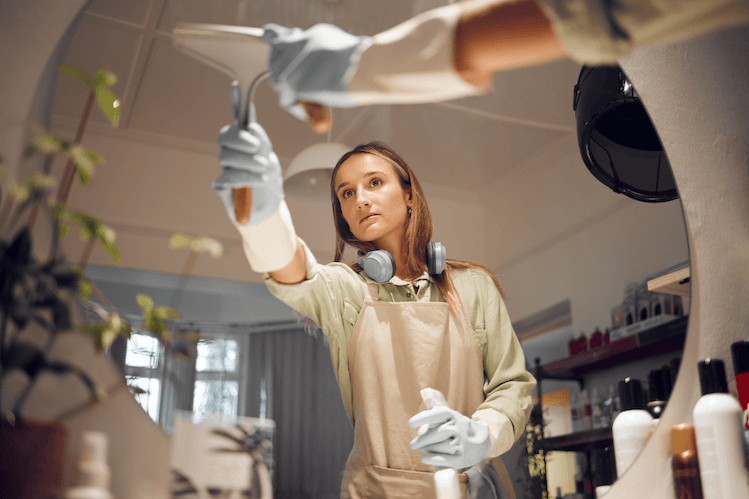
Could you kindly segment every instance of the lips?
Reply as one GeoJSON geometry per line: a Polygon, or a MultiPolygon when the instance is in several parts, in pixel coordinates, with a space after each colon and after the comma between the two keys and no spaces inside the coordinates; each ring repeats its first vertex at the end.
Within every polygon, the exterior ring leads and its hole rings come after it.
{"type": "Polygon", "coordinates": [[[360,223],[362,223],[369,219],[370,219],[375,216],[376,216],[380,215],[376,213],[371,213],[360,220],[360,223]]]}

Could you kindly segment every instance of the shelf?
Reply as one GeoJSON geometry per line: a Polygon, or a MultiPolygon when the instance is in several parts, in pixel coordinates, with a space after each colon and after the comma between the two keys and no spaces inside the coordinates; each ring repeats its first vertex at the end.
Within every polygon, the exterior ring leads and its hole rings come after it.
{"type": "Polygon", "coordinates": [[[561,436],[544,438],[540,443],[542,448],[548,452],[553,451],[584,452],[595,448],[604,448],[613,445],[612,431],[611,428],[601,428],[592,430],[573,433],[561,436]]]}
{"type": "Polygon", "coordinates": [[[613,365],[639,359],[648,356],[683,350],[688,322],[688,315],[640,332],[583,353],[553,362],[541,367],[543,379],[579,379],[584,375],[595,370],[609,368],[613,365]]]}
{"type": "Polygon", "coordinates": [[[647,281],[647,285],[649,291],[669,294],[690,297],[690,267],[687,266],[647,281]]]}

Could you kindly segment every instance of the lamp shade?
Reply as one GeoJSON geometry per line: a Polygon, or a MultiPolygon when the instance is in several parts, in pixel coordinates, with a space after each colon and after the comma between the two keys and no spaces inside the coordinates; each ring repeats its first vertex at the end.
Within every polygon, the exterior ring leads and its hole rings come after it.
{"type": "Polygon", "coordinates": [[[330,181],[334,167],[338,161],[343,155],[352,149],[340,143],[327,142],[313,145],[300,152],[292,161],[286,170],[284,178],[284,190],[287,196],[310,200],[327,200],[330,196],[330,181]]]}

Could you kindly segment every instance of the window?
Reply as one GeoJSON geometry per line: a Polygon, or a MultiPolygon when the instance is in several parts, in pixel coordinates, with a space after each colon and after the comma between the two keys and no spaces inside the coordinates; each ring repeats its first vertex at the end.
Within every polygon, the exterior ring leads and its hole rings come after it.
{"type": "Polygon", "coordinates": [[[133,332],[127,343],[127,348],[125,360],[126,370],[126,377],[129,385],[141,389],[144,393],[136,394],[135,398],[154,421],[159,423],[161,387],[161,379],[159,372],[160,360],[163,356],[163,349],[157,339],[147,334],[133,332]]]}
{"type": "Polygon", "coordinates": [[[198,344],[195,367],[196,373],[193,394],[193,417],[201,419],[208,414],[238,415],[244,398],[240,389],[243,380],[239,370],[239,362],[241,341],[239,337],[223,337],[219,338],[203,337],[198,344]]]}
{"type": "Polygon", "coordinates": [[[163,345],[146,331],[134,329],[127,343],[125,359],[125,373],[129,385],[140,388],[144,392],[134,396],[153,421],[168,431],[172,428],[175,410],[192,411],[194,418],[201,419],[208,414],[244,415],[248,370],[241,360],[248,358],[247,354],[249,342],[246,333],[200,333],[201,338],[193,356],[187,360],[181,360],[170,355],[163,345]]]}

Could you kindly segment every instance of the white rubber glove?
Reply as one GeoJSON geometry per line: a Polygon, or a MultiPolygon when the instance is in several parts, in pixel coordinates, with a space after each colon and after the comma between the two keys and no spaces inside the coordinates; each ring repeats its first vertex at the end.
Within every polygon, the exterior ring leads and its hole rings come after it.
{"type": "Polygon", "coordinates": [[[481,421],[473,420],[452,409],[446,405],[436,405],[431,408],[421,412],[411,418],[408,423],[411,428],[419,428],[417,437],[410,442],[410,447],[415,450],[419,450],[425,453],[421,458],[421,462],[428,465],[458,469],[466,468],[478,465],[486,458],[491,446],[488,425],[481,421]]]}
{"type": "Polygon", "coordinates": [[[248,225],[256,225],[268,219],[276,212],[283,197],[283,179],[279,161],[272,149],[271,143],[264,129],[256,122],[252,106],[247,116],[242,116],[241,103],[241,92],[237,82],[233,82],[231,89],[231,102],[234,118],[234,124],[225,126],[219,133],[218,140],[221,147],[219,162],[223,170],[218,179],[213,182],[212,186],[222,199],[230,218],[235,225],[239,226],[235,215],[233,195],[233,188],[252,187],[252,210],[248,225]]]}
{"type": "Polygon", "coordinates": [[[467,83],[455,72],[453,63],[454,33],[463,8],[459,4],[452,4],[425,12],[373,37],[355,36],[331,25],[319,24],[305,31],[298,28],[287,28],[273,24],[266,25],[263,37],[270,47],[267,69],[270,84],[279,93],[281,106],[302,120],[307,115],[297,101],[307,101],[339,107],[347,107],[376,104],[422,103],[454,99],[480,93],[484,90],[467,83]]]}
{"type": "Polygon", "coordinates": [[[243,248],[252,269],[257,272],[270,272],[282,269],[293,259],[297,246],[296,235],[287,206],[284,201],[282,173],[278,159],[272,149],[271,143],[263,128],[256,122],[252,106],[246,117],[241,114],[241,94],[237,82],[233,82],[231,90],[231,102],[234,115],[234,123],[223,128],[219,134],[219,142],[221,146],[220,159],[223,174],[211,185],[223,201],[230,219],[238,229],[243,239],[243,248]],[[252,187],[252,209],[249,222],[243,225],[237,222],[234,209],[233,188],[252,187]]]}

